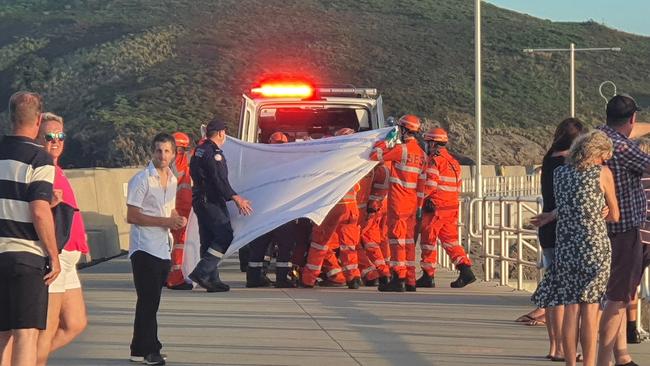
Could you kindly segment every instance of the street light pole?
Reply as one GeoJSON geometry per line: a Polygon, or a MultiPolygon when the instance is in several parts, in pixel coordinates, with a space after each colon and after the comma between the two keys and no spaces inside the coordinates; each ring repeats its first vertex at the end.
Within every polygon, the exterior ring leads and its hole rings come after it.
{"type": "Polygon", "coordinates": [[[475,84],[475,122],[476,144],[476,156],[475,193],[475,198],[483,198],[482,177],[482,103],[481,99],[482,93],[481,56],[481,0],[475,0],[475,84]]]}
{"type": "Polygon", "coordinates": [[[570,47],[570,76],[571,80],[570,84],[571,106],[571,117],[575,119],[575,44],[571,42],[570,47]]]}
{"type": "Polygon", "coordinates": [[[523,49],[523,53],[528,53],[545,52],[549,53],[556,52],[570,52],[570,107],[571,117],[575,117],[575,53],[585,51],[606,51],[621,52],[621,47],[599,48],[575,48],[575,44],[571,43],[569,49],[551,48],[529,49],[523,49]]]}

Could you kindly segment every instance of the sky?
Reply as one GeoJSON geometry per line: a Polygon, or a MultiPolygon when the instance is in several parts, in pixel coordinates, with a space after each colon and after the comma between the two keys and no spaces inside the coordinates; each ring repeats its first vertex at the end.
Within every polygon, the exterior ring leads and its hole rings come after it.
{"type": "Polygon", "coordinates": [[[650,36],[650,22],[648,18],[650,14],[650,0],[528,0],[484,0],[487,2],[505,8],[536,17],[556,21],[585,21],[591,19],[599,23],[604,23],[606,26],[627,32],[646,36],[650,36]]]}

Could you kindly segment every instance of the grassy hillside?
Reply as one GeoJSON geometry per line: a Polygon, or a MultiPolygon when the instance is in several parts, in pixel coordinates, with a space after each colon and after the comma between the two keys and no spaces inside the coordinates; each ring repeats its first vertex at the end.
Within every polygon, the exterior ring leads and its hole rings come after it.
{"type": "MultiPolygon", "coordinates": [[[[0,1],[0,101],[0,113],[6,108],[6,101],[13,91],[26,88],[44,93],[47,108],[64,116],[70,137],[63,163],[68,166],[121,166],[142,163],[146,157],[146,143],[155,131],[178,129],[198,134],[198,124],[216,113],[225,117],[236,127],[241,93],[264,74],[283,72],[306,74],[321,82],[377,87],[383,93],[387,114],[415,113],[450,129],[456,150],[471,155],[473,136],[473,1],[419,0],[268,0],[66,0],[0,1]]],[[[605,103],[596,90],[603,80],[613,80],[620,90],[635,95],[642,105],[650,106],[650,38],[618,32],[594,23],[553,23],[484,4],[484,118],[486,127],[484,155],[489,163],[535,163],[548,141],[549,132],[569,111],[568,54],[524,55],[520,49],[532,47],[567,47],[571,41],[579,47],[623,47],[623,53],[586,53],[577,55],[577,116],[595,125],[602,117],[605,103]]],[[[6,127],[6,112],[0,121],[6,127]]]]}

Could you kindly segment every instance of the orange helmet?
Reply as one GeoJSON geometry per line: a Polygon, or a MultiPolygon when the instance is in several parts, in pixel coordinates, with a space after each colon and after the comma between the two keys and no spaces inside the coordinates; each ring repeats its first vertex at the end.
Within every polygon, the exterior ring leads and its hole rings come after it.
{"type": "Polygon", "coordinates": [[[288,140],[287,136],[283,133],[278,131],[272,134],[269,139],[269,144],[279,144],[286,143],[289,141],[288,140]]]}
{"type": "Polygon", "coordinates": [[[421,123],[420,118],[412,114],[408,114],[399,118],[398,122],[397,120],[397,125],[403,127],[412,132],[418,132],[421,126],[421,123]]]}
{"type": "Polygon", "coordinates": [[[429,131],[425,133],[423,137],[425,141],[431,141],[443,143],[447,143],[449,139],[448,136],[447,132],[442,128],[434,128],[429,131]]]}
{"type": "Polygon", "coordinates": [[[171,135],[174,137],[176,146],[178,147],[187,148],[190,146],[190,139],[188,135],[182,132],[176,132],[171,135]]]}
{"type": "Polygon", "coordinates": [[[349,128],[341,128],[334,133],[334,136],[338,136],[354,134],[355,132],[353,129],[349,128]]]}

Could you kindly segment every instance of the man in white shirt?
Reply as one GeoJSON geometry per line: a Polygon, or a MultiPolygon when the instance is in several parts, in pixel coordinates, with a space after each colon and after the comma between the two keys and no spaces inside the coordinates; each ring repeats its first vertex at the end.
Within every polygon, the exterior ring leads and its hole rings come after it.
{"type": "Polygon", "coordinates": [[[169,166],[174,159],[176,150],[174,138],[167,133],[160,133],[154,137],[152,144],[152,158],[148,166],[133,177],[128,183],[127,206],[127,222],[131,225],[129,255],[132,264],[133,278],[137,294],[137,299],[130,360],[151,365],[164,365],[165,361],[160,352],[162,347],[157,335],[157,313],[160,303],[162,288],[165,283],[170,267],[171,238],[170,229],[180,229],[186,225],[187,220],[176,213],[175,204],[177,181],[169,166]]]}

